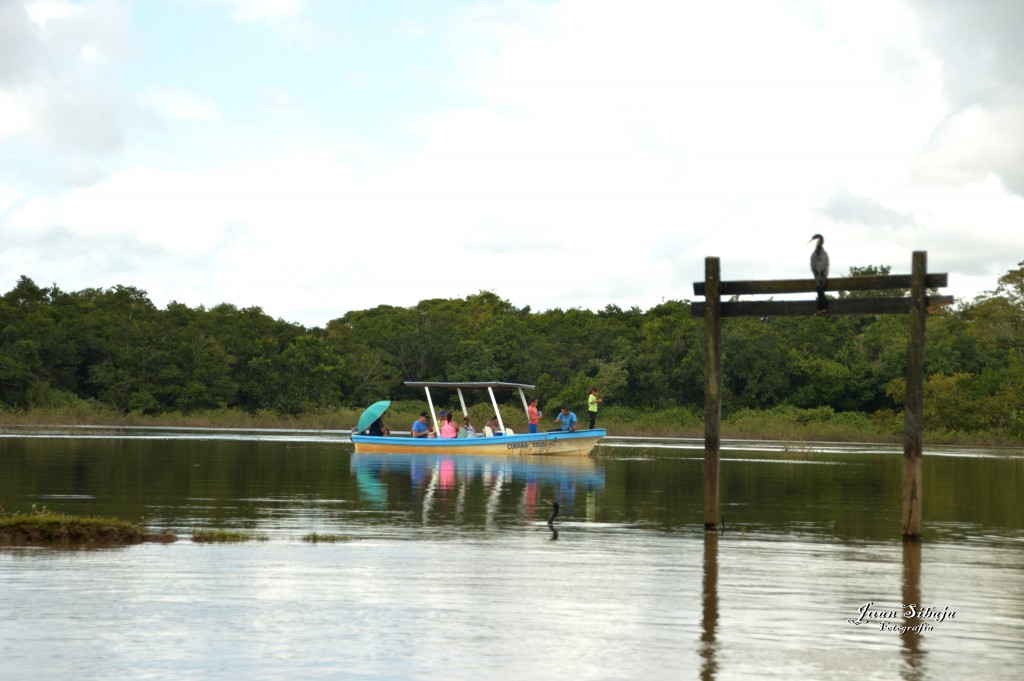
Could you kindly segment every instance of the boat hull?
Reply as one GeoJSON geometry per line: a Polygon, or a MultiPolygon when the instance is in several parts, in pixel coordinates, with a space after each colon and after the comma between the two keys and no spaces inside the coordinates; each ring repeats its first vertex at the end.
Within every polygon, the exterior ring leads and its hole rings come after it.
{"type": "Polygon", "coordinates": [[[571,432],[556,431],[531,434],[520,434],[491,437],[457,438],[451,439],[398,437],[390,436],[381,437],[358,435],[350,436],[357,453],[404,454],[436,454],[562,456],[588,456],[596,445],[606,434],[604,428],[571,432]]]}

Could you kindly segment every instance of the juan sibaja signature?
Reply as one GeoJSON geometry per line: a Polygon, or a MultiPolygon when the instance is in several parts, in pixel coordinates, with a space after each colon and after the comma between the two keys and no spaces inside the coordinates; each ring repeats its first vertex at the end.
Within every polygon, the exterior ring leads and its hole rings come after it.
{"type": "Polygon", "coordinates": [[[941,623],[949,619],[955,619],[957,611],[951,610],[948,605],[941,609],[931,606],[921,606],[913,603],[902,605],[901,609],[895,610],[872,610],[874,602],[868,602],[859,608],[857,618],[846,620],[851,624],[857,625],[866,624],[878,624],[881,631],[892,631],[898,633],[923,633],[934,629],[933,623],[941,623]],[[898,624],[892,620],[904,619],[904,624],[898,624]],[[918,621],[913,626],[907,622],[914,620],[918,621]]]}

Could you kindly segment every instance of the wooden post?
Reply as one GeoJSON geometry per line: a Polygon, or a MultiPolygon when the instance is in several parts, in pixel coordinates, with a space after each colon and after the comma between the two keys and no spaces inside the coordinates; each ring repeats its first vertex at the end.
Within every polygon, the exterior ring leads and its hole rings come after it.
{"type": "Polygon", "coordinates": [[[920,540],[922,532],[922,457],[924,358],[926,307],[926,252],[916,250],[913,254],[911,282],[911,300],[906,375],[906,388],[904,418],[904,438],[902,528],[904,540],[920,540]]]}
{"type": "MultiPolygon", "coordinates": [[[[903,541],[903,570],[902,603],[904,607],[903,625],[909,629],[920,626],[922,620],[919,614],[923,608],[920,583],[921,567],[921,541],[903,541]],[[906,606],[914,603],[917,607],[913,613],[914,617],[909,617],[906,606]]],[[[899,636],[902,646],[904,669],[911,671],[909,678],[924,678],[925,674],[923,650],[920,645],[921,635],[907,633],[899,636]]]]}
{"type": "Polygon", "coordinates": [[[704,536],[703,587],[702,629],[700,654],[703,659],[701,671],[701,679],[716,679],[718,669],[716,655],[718,644],[716,636],[719,619],[718,578],[718,548],[719,534],[712,532],[706,532],[704,536]]]}
{"type": "Polygon", "coordinates": [[[718,257],[707,257],[705,263],[705,295],[706,305],[704,319],[705,357],[705,449],[704,472],[705,486],[704,523],[705,531],[717,531],[718,523],[719,492],[720,434],[722,371],[721,305],[719,288],[720,280],[720,263],[718,257]]]}

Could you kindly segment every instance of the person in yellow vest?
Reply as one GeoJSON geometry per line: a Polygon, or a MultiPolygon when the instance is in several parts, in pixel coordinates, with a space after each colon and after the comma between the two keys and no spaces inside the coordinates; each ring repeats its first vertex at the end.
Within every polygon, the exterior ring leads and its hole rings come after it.
{"type": "Polygon", "coordinates": [[[588,404],[589,426],[590,429],[594,429],[596,421],[598,406],[599,403],[603,403],[603,399],[598,397],[598,389],[595,387],[591,387],[588,396],[588,404]]]}

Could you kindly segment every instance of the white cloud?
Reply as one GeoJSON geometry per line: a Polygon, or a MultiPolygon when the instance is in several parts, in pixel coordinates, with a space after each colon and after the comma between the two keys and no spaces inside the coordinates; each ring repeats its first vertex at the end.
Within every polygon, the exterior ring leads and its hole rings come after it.
{"type": "Polygon", "coordinates": [[[272,29],[289,45],[304,50],[316,50],[328,41],[329,35],[321,26],[308,18],[308,10],[306,0],[213,0],[231,7],[231,17],[240,23],[261,25],[272,29]]]}
{"type": "Polygon", "coordinates": [[[131,25],[131,19],[128,6],[117,0],[92,0],[76,5],[64,12],[51,12],[41,26],[41,33],[52,65],[60,69],[73,68],[77,77],[105,77],[105,72],[96,71],[109,64],[132,56],[136,50],[131,25]]]}
{"type": "Polygon", "coordinates": [[[142,101],[158,113],[164,116],[188,122],[216,122],[221,118],[217,106],[205,98],[192,92],[178,89],[154,86],[142,95],[142,101]]]}
{"type": "Polygon", "coordinates": [[[13,207],[17,201],[24,195],[14,188],[0,184],[0,216],[13,207]]]}
{"type": "Polygon", "coordinates": [[[0,87],[19,85],[31,81],[42,63],[43,51],[37,29],[23,5],[17,2],[0,3],[0,87]]]}
{"type": "MultiPolygon", "coordinates": [[[[985,77],[1001,85],[985,99],[965,106],[949,86],[951,57],[920,39],[921,19],[900,3],[876,0],[848,7],[839,3],[729,0],[718,3],[582,0],[535,4],[519,0],[468,6],[453,22],[398,23],[389,15],[375,27],[447,26],[408,54],[389,55],[405,69],[421,69],[420,51],[443,40],[458,71],[431,75],[447,89],[431,91],[431,111],[398,96],[390,115],[408,127],[397,129],[369,117],[357,99],[317,99],[307,93],[337,86],[336,82],[302,82],[303,72],[258,72],[255,108],[298,115],[256,116],[201,80],[147,73],[134,92],[119,87],[115,65],[136,41],[124,6],[109,2],[81,4],[82,12],[61,15],[58,4],[38,14],[31,40],[14,50],[21,85],[0,90],[0,144],[30,140],[50,153],[40,165],[77,190],[46,198],[0,175],[19,195],[0,196],[4,277],[25,273],[72,288],[121,283],[146,288],[157,302],[254,304],[293,321],[318,325],[351,309],[470,294],[483,288],[533,308],[649,305],[690,296],[708,255],[720,255],[725,278],[807,277],[810,235],[825,232],[835,272],[873,263],[908,272],[912,250],[928,250],[933,271],[950,271],[951,290],[963,296],[987,276],[987,286],[1022,257],[1013,251],[1024,209],[1015,189],[1022,155],[1015,124],[1022,107],[1004,58],[985,77]],[[203,123],[168,127],[163,147],[136,134],[152,122],[141,102],[167,120],[203,123]],[[392,142],[398,136],[418,143],[404,156],[392,142]],[[122,149],[128,168],[106,163],[122,149]]],[[[359,26],[316,25],[305,2],[216,2],[239,22],[268,27],[286,39],[306,26],[325,32],[358,32],[359,26]]],[[[247,53],[238,61],[264,69],[274,47],[261,42],[260,67],[247,53]]]]}
{"type": "Polygon", "coordinates": [[[1020,196],[1024,196],[1024,141],[1020,134],[1020,125],[1024,118],[1024,91],[1014,95],[1000,98],[985,105],[978,104],[959,110],[940,126],[918,160],[915,170],[922,180],[954,186],[981,181],[991,174],[998,176],[1009,190],[1020,196]]]}
{"type": "Polygon", "coordinates": [[[233,8],[233,15],[238,21],[261,23],[273,25],[292,20],[297,17],[302,15],[306,8],[306,0],[221,0],[233,8]]]}
{"type": "Polygon", "coordinates": [[[430,34],[427,27],[418,22],[406,19],[395,26],[395,30],[402,35],[411,38],[423,38],[430,34]]]}
{"type": "Polygon", "coordinates": [[[970,3],[942,0],[927,2],[915,0],[911,3],[921,18],[921,32],[929,49],[942,60],[944,90],[951,102],[951,115],[937,130],[922,159],[917,172],[931,180],[953,183],[978,181],[990,173],[999,177],[1009,191],[1024,197],[1024,144],[1019,135],[1020,123],[1024,118],[1024,73],[1019,66],[1024,60],[1024,43],[1019,39],[1024,27],[1024,4],[1010,0],[970,3]]]}
{"type": "Polygon", "coordinates": [[[881,186],[908,183],[907,166],[945,111],[935,60],[904,38],[912,19],[888,6],[858,6],[856,13],[824,5],[816,15],[803,15],[783,3],[737,2],[694,5],[642,1],[623,13],[616,4],[568,1],[539,16],[533,7],[517,18],[476,11],[464,19],[476,39],[465,47],[467,71],[495,107],[435,120],[424,156],[439,161],[431,180],[449,186],[478,185],[493,178],[480,203],[531,213],[549,227],[560,225],[597,246],[615,249],[615,233],[636,237],[641,249],[649,243],[671,243],[677,266],[697,266],[698,253],[710,249],[773,274],[786,259],[805,270],[799,248],[821,225],[814,211],[820,197],[840,186],[854,187],[870,196],[881,186]],[[896,54],[903,64],[897,78],[886,70],[896,54]]]}
{"type": "Polygon", "coordinates": [[[142,114],[124,93],[109,85],[109,65],[132,54],[133,45],[129,17],[126,6],[113,0],[96,0],[87,3],[43,2],[32,3],[8,2],[0,6],[0,27],[13,25],[15,41],[0,40],[0,142],[17,143],[22,152],[31,154],[31,166],[49,168],[48,180],[75,186],[94,181],[104,174],[97,156],[117,152],[124,147],[127,129],[138,124],[142,114]]]}
{"type": "Polygon", "coordinates": [[[25,3],[25,9],[29,17],[36,23],[42,25],[54,19],[63,19],[71,16],[81,11],[80,7],[71,2],[60,0],[37,0],[39,1],[25,3]]]}
{"type": "Polygon", "coordinates": [[[0,91],[0,142],[5,137],[11,137],[25,135],[32,127],[32,115],[25,107],[21,99],[10,94],[0,91]]]}
{"type": "Polygon", "coordinates": [[[295,112],[301,109],[299,102],[288,92],[283,88],[267,86],[263,86],[257,89],[255,96],[257,103],[270,110],[281,113],[295,112]]]}

